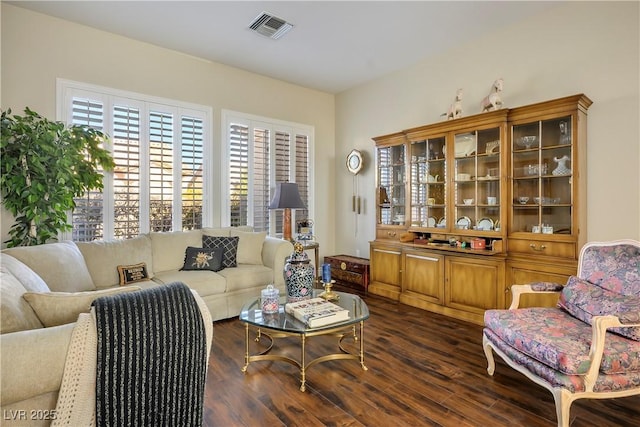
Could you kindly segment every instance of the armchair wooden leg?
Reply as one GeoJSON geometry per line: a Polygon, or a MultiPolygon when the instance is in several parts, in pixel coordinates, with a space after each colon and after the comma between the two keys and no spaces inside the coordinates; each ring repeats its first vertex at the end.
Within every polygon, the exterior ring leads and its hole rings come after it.
{"type": "Polygon", "coordinates": [[[484,351],[488,364],[487,371],[489,375],[493,376],[495,369],[495,362],[492,350],[492,348],[488,339],[483,334],[483,347],[484,351]]]}
{"type": "Polygon", "coordinates": [[[557,416],[557,423],[558,427],[569,427],[570,423],[570,407],[573,400],[570,392],[565,389],[559,389],[555,388],[552,391],[555,403],[557,416]]]}

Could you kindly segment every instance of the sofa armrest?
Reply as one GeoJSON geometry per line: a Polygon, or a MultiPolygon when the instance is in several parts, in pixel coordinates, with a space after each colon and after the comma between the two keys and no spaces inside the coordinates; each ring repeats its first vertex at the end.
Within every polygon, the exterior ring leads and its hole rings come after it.
{"type": "Polygon", "coordinates": [[[281,239],[267,236],[263,244],[262,256],[263,264],[273,270],[273,282],[276,287],[284,288],[284,282],[283,271],[286,258],[293,253],[293,246],[291,242],[281,239]]]}
{"type": "Polygon", "coordinates": [[[512,297],[512,302],[509,308],[510,310],[519,308],[520,298],[521,295],[534,293],[537,294],[557,294],[561,293],[562,289],[562,285],[550,282],[537,282],[532,284],[520,285],[512,285],[511,289],[512,297]]]}
{"type": "MultiPolygon", "coordinates": [[[[58,392],[62,379],[67,352],[75,322],[64,325],[9,333],[0,335],[0,361],[2,374],[0,380],[0,405],[4,406],[50,392],[58,392]]],[[[53,408],[33,408],[37,409],[55,409],[53,408]]]]}

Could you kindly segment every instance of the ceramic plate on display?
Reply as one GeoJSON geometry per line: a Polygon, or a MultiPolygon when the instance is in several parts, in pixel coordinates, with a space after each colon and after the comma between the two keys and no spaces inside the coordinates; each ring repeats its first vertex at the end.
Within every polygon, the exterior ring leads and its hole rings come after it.
{"type": "Polygon", "coordinates": [[[446,226],[446,219],[445,217],[441,217],[437,224],[438,229],[439,228],[445,228],[446,226]]]}
{"type": "Polygon", "coordinates": [[[469,229],[471,226],[471,220],[470,218],[466,216],[461,216],[457,221],[457,228],[462,229],[469,229]]]}
{"type": "Polygon", "coordinates": [[[436,227],[436,218],[431,216],[427,219],[426,224],[427,227],[436,227]]]}
{"type": "Polygon", "coordinates": [[[477,227],[478,230],[483,230],[488,231],[493,230],[494,226],[494,221],[489,218],[483,218],[478,222],[477,227]]]}
{"type": "Polygon", "coordinates": [[[464,135],[456,135],[455,140],[455,157],[463,157],[468,156],[476,151],[476,140],[474,134],[466,134],[464,135]]]}

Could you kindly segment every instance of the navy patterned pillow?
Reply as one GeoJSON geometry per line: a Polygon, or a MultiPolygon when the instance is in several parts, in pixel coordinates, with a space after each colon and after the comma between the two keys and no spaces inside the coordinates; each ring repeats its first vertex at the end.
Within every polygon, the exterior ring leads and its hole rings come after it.
{"type": "Polygon", "coordinates": [[[237,266],[237,254],[239,239],[239,237],[232,237],[210,236],[204,235],[202,239],[204,248],[223,248],[224,252],[222,262],[223,267],[228,268],[237,266]]]}
{"type": "Polygon", "coordinates": [[[180,270],[202,270],[219,271],[223,269],[222,261],[224,249],[220,248],[205,248],[187,247],[185,254],[184,266],[180,270]]]}

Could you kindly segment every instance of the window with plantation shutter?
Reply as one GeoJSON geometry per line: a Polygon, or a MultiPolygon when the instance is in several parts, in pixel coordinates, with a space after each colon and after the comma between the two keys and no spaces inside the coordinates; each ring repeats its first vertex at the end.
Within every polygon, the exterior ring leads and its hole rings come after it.
{"type": "Polygon", "coordinates": [[[151,112],[149,116],[149,139],[150,143],[149,172],[150,177],[149,184],[150,231],[172,231],[173,193],[174,187],[173,174],[174,170],[173,161],[173,119],[172,115],[155,112],[151,112]]]}
{"type": "Polygon", "coordinates": [[[212,210],[203,205],[210,183],[204,178],[211,175],[211,108],[63,80],[58,80],[58,93],[61,121],[90,125],[110,135],[109,145],[115,164],[114,170],[105,173],[103,192],[92,192],[76,199],[76,208],[71,214],[73,230],[70,236],[62,236],[79,242],[107,238],[128,238],[150,231],[167,231],[199,228],[212,223],[212,210]]]}
{"type": "Polygon", "coordinates": [[[230,225],[235,226],[247,224],[248,210],[248,190],[249,186],[248,181],[249,177],[248,173],[249,165],[249,146],[248,127],[240,124],[232,124],[229,129],[229,173],[228,177],[229,187],[229,201],[230,225]]]}
{"type": "Polygon", "coordinates": [[[223,213],[223,225],[239,226],[244,225],[252,226],[256,231],[267,231],[272,235],[282,234],[282,211],[268,209],[277,182],[297,182],[302,199],[308,209],[293,210],[293,220],[309,217],[312,208],[311,185],[312,169],[309,155],[313,132],[312,127],[234,112],[223,111],[223,120],[225,131],[225,141],[226,157],[229,161],[223,184],[223,192],[228,200],[223,213]]]}
{"type": "Polygon", "coordinates": [[[114,220],[113,222],[114,236],[120,238],[139,234],[140,219],[140,109],[116,104],[113,108],[113,119],[112,152],[115,165],[113,174],[114,220]]]}
{"type": "Polygon", "coordinates": [[[270,212],[268,208],[270,201],[269,159],[270,157],[270,131],[267,129],[254,129],[253,149],[252,176],[253,176],[251,189],[252,211],[253,225],[256,231],[263,231],[269,229],[269,216],[270,212]]]}
{"type": "MultiPolygon", "coordinates": [[[[89,191],[82,197],[75,198],[76,207],[72,213],[71,217],[72,229],[72,239],[76,241],[87,241],[104,237],[103,219],[104,201],[102,192],[96,191],[89,191]]],[[[93,100],[79,97],[72,100],[71,111],[71,124],[88,126],[104,132],[104,107],[101,100],[93,100]]]]}
{"type": "Polygon", "coordinates": [[[307,209],[297,210],[297,215],[299,219],[310,218],[309,211],[309,203],[310,199],[309,194],[309,171],[310,167],[309,158],[309,136],[304,134],[296,134],[295,139],[296,148],[295,149],[295,182],[298,184],[300,195],[307,209]]]}
{"type": "Polygon", "coordinates": [[[182,150],[181,174],[182,222],[182,230],[188,230],[202,228],[203,195],[204,183],[203,171],[204,169],[204,139],[203,134],[204,124],[202,119],[186,116],[181,118],[182,122],[181,128],[182,130],[181,142],[182,150]]]}

